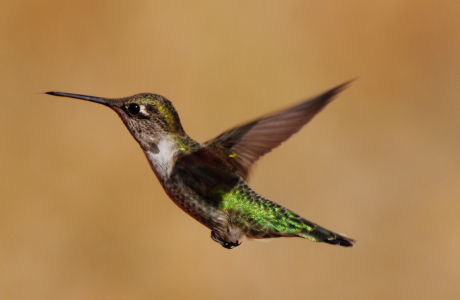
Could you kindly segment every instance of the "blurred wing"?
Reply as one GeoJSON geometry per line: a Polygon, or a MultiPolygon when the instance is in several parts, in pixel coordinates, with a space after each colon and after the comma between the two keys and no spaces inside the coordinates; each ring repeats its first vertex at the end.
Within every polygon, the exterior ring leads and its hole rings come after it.
{"type": "Polygon", "coordinates": [[[232,166],[236,168],[240,175],[247,181],[251,166],[262,156],[278,146],[292,135],[297,132],[331,101],[337,94],[345,89],[350,82],[347,82],[320,95],[314,98],[282,111],[269,115],[227,131],[205,144],[208,146],[228,149],[225,156],[227,160],[232,166]]]}
{"type": "Polygon", "coordinates": [[[237,184],[240,178],[231,165],[230,165],[220,156],[206,148],[202,148],[192,153],[180,157],[176,162],[170,178],[178,183],[180,182],[191,190],[200,195],[203,200],[214,202],[220,201],[221,196],[218,192],[223,191],[229,191],[237,184]]]}

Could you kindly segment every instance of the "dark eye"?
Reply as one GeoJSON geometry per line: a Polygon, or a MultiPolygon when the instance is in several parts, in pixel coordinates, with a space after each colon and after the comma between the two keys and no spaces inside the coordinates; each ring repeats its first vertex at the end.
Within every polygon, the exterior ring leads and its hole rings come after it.
{"type": "Polygon", "coordinates": [[[134,103],[131,103],[128,107],[129,112],[133,115],[137,115],[139,113],[140,109],[139,105],[134,103]]]}

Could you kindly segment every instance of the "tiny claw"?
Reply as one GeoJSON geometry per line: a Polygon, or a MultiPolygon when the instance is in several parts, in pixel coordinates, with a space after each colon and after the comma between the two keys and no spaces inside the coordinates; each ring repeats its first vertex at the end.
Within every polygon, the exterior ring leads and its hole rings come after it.
{"type": "Polygon", "coordinates": [[[223,246],[224,248],[229,249],[233,249],[233,248],[238,246],[241,245],[242,242],[237,241],[235,242],[229,242],[225,241],[218,237],[217,236],[214,232],[213,230],[211,233],[211,238],[216,242],[223,246]]]}

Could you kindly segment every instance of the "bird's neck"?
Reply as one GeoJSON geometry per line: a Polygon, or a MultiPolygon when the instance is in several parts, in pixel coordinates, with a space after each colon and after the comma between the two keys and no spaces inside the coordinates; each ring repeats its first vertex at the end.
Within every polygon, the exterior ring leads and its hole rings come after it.
{"type": "Polygon", "coordinates": [[[164,183],[170,176],[176,162],[179,156],[189,153],[202,146],[185,134],[179,136],[175,135],[168,135],[154,139],[156,140],[150,144],[155,146],[146,148],[142,147],[152,169],[161,183],[164,183]]]}

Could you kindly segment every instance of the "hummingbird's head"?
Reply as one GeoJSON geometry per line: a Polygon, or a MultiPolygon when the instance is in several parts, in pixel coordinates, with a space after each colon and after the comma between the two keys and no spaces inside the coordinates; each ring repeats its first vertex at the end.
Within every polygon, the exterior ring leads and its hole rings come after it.
{"type": "Polygon", "coordinates": [[[137,94],[129,97],[114,99],[96,97],[83,95],[58,92],[47,92],[46,94],[85,100],[102,104],[111,108],[119,115],[130,132],[140,145],[144,151],[150,151],[154,153],[158,151],[158,145],[163,139],[185,134],[178,115],[171,102],[167,99],[160,95],[147,93],[137,94]]]}

